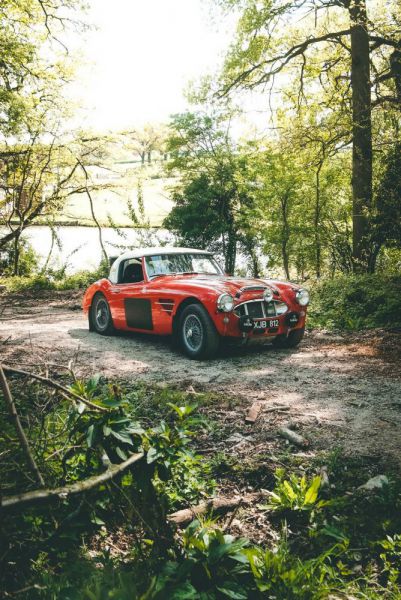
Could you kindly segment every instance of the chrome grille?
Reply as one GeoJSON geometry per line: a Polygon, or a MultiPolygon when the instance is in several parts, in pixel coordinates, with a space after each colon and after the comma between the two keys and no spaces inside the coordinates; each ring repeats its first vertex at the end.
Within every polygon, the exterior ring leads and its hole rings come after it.
{"type": "Polygon", "coordinates": [[[289,309],[283,302],[277,301],[266,302],[262,300],[252,300],[235,306],[234,313],[239,317],[246,315],[256,319],[260,318],[273,317],[283,314],[289,309]]]}

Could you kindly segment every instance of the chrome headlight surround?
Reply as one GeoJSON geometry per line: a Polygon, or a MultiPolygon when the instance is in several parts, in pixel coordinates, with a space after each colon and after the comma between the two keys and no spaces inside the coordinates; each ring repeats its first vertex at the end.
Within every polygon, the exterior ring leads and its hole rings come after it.
{"type": "Polygon", "coordinates": [[[219,296],[219,297],[217,301],[217,309],[222,312],[230,312],[233,310],[234,306],[234,298],[228,293],[224,293],[219,296]]]}
{"type": "Polygon", "coordinates": [[[273,299],[273,292],[271,288],[266,288],[263,293],[263,297],[264,301],[268,303],[272,301],[273,299]]]}
{"type": "Polygon", "coordinates": [[[301,289],[296,292],[296,302],[302,306],[307,306],[309,303],[310,298],[308,290],[304,289],[301,289]]]}

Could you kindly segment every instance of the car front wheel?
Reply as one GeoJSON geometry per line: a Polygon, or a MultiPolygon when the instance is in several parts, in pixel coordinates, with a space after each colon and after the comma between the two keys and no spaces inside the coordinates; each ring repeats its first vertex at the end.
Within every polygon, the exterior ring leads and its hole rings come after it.
{"type": "Polygon", "coordinates": [[[213,357],[217,352],[219,345],[219,336],[209,315],[203,306],[196,304],[191,304],[185,308],[180,318],[178,335],[181,348],[189,358],[201,360],[213,357]]]}
{"type": "Polygon", "coordinates": [[[98,333],[102,335],[109,335],[113,334],[115,330],[113,324],[109,305],[104,295],[98,292],[93,299],[90,311],[90,328],[98,333]]]}

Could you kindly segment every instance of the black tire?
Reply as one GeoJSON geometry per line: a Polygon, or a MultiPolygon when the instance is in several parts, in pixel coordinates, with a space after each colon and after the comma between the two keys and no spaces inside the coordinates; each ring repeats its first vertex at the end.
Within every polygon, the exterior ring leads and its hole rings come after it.
{"type": "Polygon", "coordinates": [[[277,336],[273,341],[273,345],[278,348],[293,348],[299,345],[303,338],[305,331],[303,327],[302,329],[297,329],[290,332],[288,336],[282,335],[277,336]]]}
{"type": "Polygon", "coordinates": [[[104,295],[100,292],[95,294],[91,306],[89,316],[89,329],[103,335],[112,335],[115,331],[109,305],[104,295]]]}
{"type": "Polygon", "coordinates": [[[191,304],[185,308],[179,318],[178,333],[178,339],[180,348],[189,358],[199,360],[211,358],[215,355],[218,349],[220,340],[219,335],[209,315],[204,307],[199,304],[191,304]]]}

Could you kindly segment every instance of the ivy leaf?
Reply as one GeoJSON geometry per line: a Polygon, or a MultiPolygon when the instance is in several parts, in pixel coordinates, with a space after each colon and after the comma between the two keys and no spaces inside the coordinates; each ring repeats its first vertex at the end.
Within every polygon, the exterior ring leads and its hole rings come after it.
{"type": "Polygon", "coordinates": [[[127,460],[127,455],[118,445],[116,448],[116,452],[119,457],[123,460],[127,460]]]}
{"type": "Polygon", "coordinates": [[[115,437],[118,440],[126,444],[132,445],[133,446],[134,445],[131,439],[128,434],[111,429],[111,435],[115,437]]]}
{"type": "Polygon", "coordinates": [[[152,463],[157,459],[159,455],[157,449],[153,447],[152,447],[148,450],[147,455],[147,464],[151,464],[152,463]]]}

